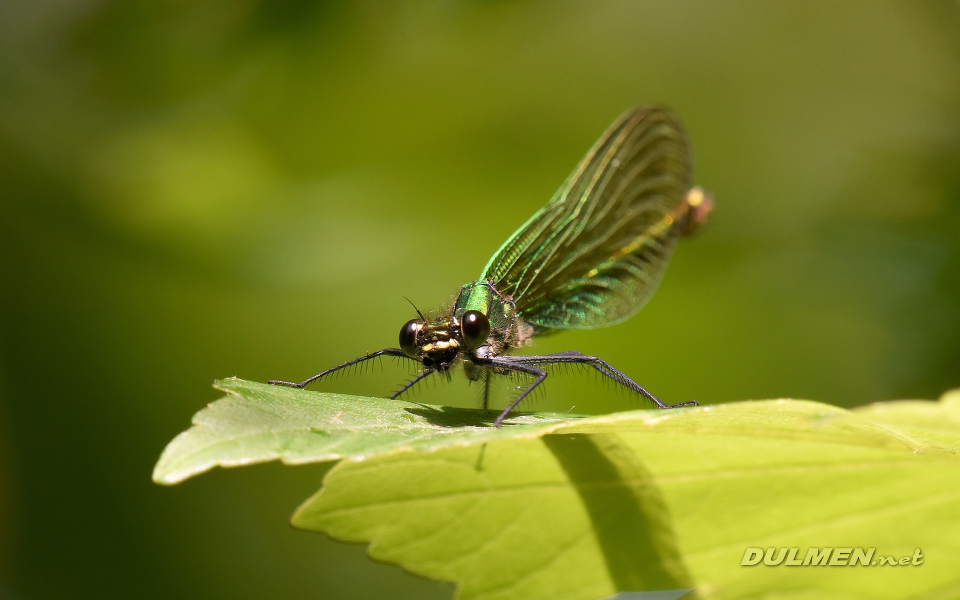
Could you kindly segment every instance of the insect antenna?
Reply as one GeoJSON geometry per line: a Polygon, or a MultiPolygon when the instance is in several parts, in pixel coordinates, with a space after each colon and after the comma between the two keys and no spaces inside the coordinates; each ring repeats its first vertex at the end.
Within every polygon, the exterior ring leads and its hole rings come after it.
{"type": "Polygon", "coordinates": [[[425,321],[426,319],[422,313],[415,305],[410,299],[405,296],[403,296],[405,300],[407,300],[415,310],[420,318],[420,319],[425,321]]]}

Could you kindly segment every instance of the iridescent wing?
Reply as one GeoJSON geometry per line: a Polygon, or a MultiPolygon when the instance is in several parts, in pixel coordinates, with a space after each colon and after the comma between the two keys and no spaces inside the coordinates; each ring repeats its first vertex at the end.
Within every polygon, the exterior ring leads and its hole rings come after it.
{"type": "Polygon", "coordinates": [[[647,106],[627,111],[608,128],[550,201],[505,242],[486,266],[480,280],[493,281],[499,293],[511,296],[522,319],[536,326],[536,330],[593,328],[619,323],[636,313],[654,293],[679,236],[704,221],[711,205],[705,202],[700,213],[694,210],[699,201],[687,199],[692,185],[692,158],[685,132],[676,117],[664,108],[647,106]]]}

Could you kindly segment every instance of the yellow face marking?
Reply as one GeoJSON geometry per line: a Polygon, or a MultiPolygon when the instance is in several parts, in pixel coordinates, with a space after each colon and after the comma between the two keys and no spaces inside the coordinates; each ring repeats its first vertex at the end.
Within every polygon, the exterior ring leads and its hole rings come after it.
{"type": "MultiPolygon", "coordinates": [[[[452,339],[448,341],[441,341],[434,344],[429,345],[438,349],[457,348],[460,344],[455,340],[452,339]]],[[[424,347],[424,351],[427,351],[426,347],[424,347]]]]}
{"type": "Polygon", "coordinates": [[[426,344],[420,349],[424,352],[429,352],[434,348],[434,344],[426,344]]]}

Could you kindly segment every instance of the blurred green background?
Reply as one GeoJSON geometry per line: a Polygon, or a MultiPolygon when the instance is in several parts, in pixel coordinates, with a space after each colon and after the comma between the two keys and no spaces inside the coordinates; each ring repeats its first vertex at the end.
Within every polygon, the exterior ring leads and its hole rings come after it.
{"type": "MultiPolygon", "coordinates": [[[[541,352],[575,349],[600,355],[669,402],[694,398],[707,403],[791,395],[851,406],[879,399],[935,396],[960,383],[960,3],[950,2],[520,2],[89,1],[9,0],[0,6],[0,598],[447,598],[453,588],[367,561],[363,549],[289,528],[291,510],[317,488],[324,468],[267,466],[211,473],[172,489],[151,484],[151,469],[161,450],[199,408],[219,395],[209,387],[216,377],[303,379],[323,368],[396,342],[397,331],[413,312],[403,296],[432,309],[477,275],[498,245],[548,198],[607,125],[626,108],[645,102],[667,103],[684,119],[695,147],[698,181],[717,195],[715,220],[703,234],[680,245],[659,292],[638,316],[618,327],[553,336],[534,347],[541,352]]],[[[601,413],[639,406],[591,377],[555,377],[529,409],[601,413]]],[[[315,388],[384,396],[409,373],[387,361],[370,374],[321,384],[315,388]]],[[[459,378],[419,393],[426,402],[475,406],[476,391],[459,378]]]]}

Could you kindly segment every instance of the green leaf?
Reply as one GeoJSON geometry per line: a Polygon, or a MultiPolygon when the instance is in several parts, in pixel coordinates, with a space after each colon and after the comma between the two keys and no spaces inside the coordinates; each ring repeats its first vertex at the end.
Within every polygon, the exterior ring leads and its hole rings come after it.
{"type": "Polygon", "coordinates": [[[544,413],[517,415],[506,421],[508,426],[498,430],[491,425],[500,411],[485,411],[426,405],[398,400],[320,393],[229,378],[217,381],[213,387],[227,393],[226,397],[212,403],[193,417],[193,427],[177,436],[165,449],[153,473],[154,482],[171,485],[216,466],[233,467],[281,459],[285,464],[301,464],[350,458],[357,460],[380,454],[405,450],[430,450],[449,445],[473,444],[503,437],[537,436],[563,423],[572,416],[544,413]]]}
{"type": "Polygon", "coordinates": [[[399,563],[415,574],[459,583],[459,598],[603,598],[622,590],[682,590],[675,597],[682,596],[693,583],[680,556],[666,505],[648,470],[616,434],[551,435],[539,440],[506,440],[485,445],[409,455],[395,454],[361,462],[343,462],[325,480],[324,489],[298,509],[292,521],[296,527],[325,532],[342,541],[373,541],[368,553],[377,560],[399,563]]]}
{"type": "Polygon", "coordinates": [[[289,463],[346,458],[327,473],[323,488],[296,511],[293,524],[347,541],[370,542],[369,555],[424,576],[457,582],[460,599],[601,598],[628,591],[665,591],[656,598],[680,597],[691,586],[709,598],[850,598],[953,597],[960,593],[960,543],[960,460],[960,392],[947,395],[939,402],[916,401],[876,404],[853,411],[809,401],[782,400],[747,402],[669,411],[634,411],[598,417],[528,416],[498,431],[488,425],[496,414],[306,392],[229,380],[219,384],[229,395],[198,414],[193,428],[175,439],[164,453],[154,478],[172,483],[209,467],[281,458],[289,463]],[[875,548],[877,556],[909,557],[920,547],[925,560],[921,566],[739,566],[746,548],[798,548],[801,560],[808,548],[875,548]]]}

